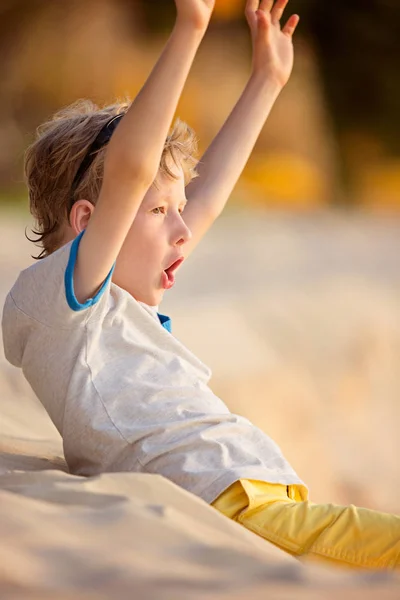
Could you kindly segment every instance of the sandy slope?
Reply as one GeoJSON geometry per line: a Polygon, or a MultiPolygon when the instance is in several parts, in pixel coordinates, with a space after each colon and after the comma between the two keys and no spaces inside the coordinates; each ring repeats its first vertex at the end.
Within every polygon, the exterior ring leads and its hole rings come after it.
{"type": "MultiPolygon", "coordinates": [[[[233,409],[246,415],[276,438],[309,486],[314,500],[357,502],[385,510],[398,510],[399,471],[398,466],[399,384],[396,371],[400,352],[399,272],[396,263],[400,247],[400,220],[343,219],[329,215],[307,220],[273,216],[255,219],[233,215],[219,222],[190,262],[182,270],[180,283],[161,308],[173,317],[174,333],[214,368],[213,387],[233,409]]],[[[67,474],[60,438],[19,372],[6,363],[1,353],[0,358],[0,599],[93,598],[150,598],[172,600],[198,598],[373,598],[397,598],[400,581],[383,575],[356,575],[313,567],[306,567],[221,515],[199,499],[158,476],[130,474],[107,474],[87,480],[67,474]]],[[[2,240],[0,302],[19,270],[29,263],[29,246],[16,236],[20,225],[4,216],[0,226],[2,240]]]]}
{"type": "Polygon", "coordinates": [[[1,411],[2,432],[0,446],[0,595],[1,599],[16,598],[155,598],[159,599],[228,598],[264,598],[267,590],[270,598],[336,598],[339,592],[349,598],[374,598],[377,592],[383,598],[396,598],[396,588],[400,581],[383,575],[363,576],[311,567],[306,567],[220,514],[201,500],[159,476],[127,473],[104,475],[87,479],[68,475],[62,455],[61,441],[39,405],[27,396],[19,395],[18,411],[11,391],[5,384],[1,411]]]}

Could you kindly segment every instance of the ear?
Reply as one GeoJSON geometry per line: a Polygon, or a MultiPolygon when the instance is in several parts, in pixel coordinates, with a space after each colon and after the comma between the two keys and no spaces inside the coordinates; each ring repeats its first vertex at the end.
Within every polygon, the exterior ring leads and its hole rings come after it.
{"type": "Polygon", "coordinates": [[[89,220],[95,209],[94,205],[87,200],[79,200],[75,202],[70,212],[69,219],[69,223],[72,230],[76,236],[87,227],[89,220]]]}

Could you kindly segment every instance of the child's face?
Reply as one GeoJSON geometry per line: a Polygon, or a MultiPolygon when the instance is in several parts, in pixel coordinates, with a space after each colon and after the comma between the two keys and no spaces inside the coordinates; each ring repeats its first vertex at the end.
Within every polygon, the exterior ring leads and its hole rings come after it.
{"type": "Polygon", "coordinates": [[[177,269],[164,273],[176,261],[183,256],[185,243],[191,238],[191,233],[181,215],[186,203],[184,176],[182,168],[175,165],[169,165],[174,174],[178,176],[178,180],[173,180],[160,172],[157,178],[157,189],[153,183],[145,196],[118,256],[112,278],[113,282],[130,293],[135,299],[152,306],[158,305],[162,299],[164,292],[173,285],[173,276],[177,269]]]}

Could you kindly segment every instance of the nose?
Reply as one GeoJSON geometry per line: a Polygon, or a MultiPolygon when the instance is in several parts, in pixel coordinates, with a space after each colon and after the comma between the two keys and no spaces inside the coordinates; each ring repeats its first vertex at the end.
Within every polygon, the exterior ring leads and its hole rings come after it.
{"type": "Polygon", "coordinates": [[[176,235],[175,240],[176,238],[175,244],[178,245],[182,245],[189,241],[192,237],[192,233],[184,221],[181,215],[179,215],[179,218],[177,226],[176,235]]]}

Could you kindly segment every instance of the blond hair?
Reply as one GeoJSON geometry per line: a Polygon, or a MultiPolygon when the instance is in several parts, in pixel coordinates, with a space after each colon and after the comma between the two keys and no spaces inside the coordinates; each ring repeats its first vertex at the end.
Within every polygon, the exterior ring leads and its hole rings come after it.
{"type": "MultiPolygon", "coordinates": [[[[75,190],[71,188],[76,174],[93,141],[105,124],[117,115],[127,113],[130,102],[119,102],[101,109],[89,100],[80,100],[57,112],[51,119],[38,127],[35,141],[30,145],[25,154],[24,173],[29,192],[30,210],[35,219],[36,229],[31,230],[38,239],[26,238],[43,248],[36,259],[44,258],[63,244],[64,228],[67,223],[71,206],[79,199],[87,199],[95,206],[102,184],[106,145],[98,151],[92,163],[79,182],[75,190]]],[[[168,158],[172,158],[175,164],[182,167],[186,186],[196,175],[196,165],[197,141],[194,131],[178,118],[173,126],[164,146],[160,163],[160,172],[171,178],[177,178],[168,166],[168,158]]]]}

